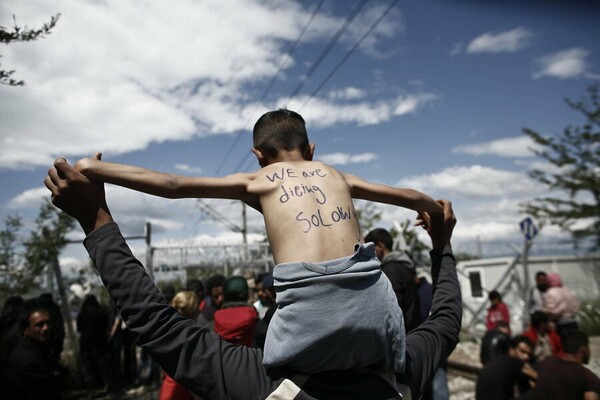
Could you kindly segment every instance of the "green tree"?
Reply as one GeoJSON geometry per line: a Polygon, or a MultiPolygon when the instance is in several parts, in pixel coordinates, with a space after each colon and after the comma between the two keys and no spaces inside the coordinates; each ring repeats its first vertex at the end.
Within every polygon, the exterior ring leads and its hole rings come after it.
{"type": "Polygon", "coordinates": [[[407,246],[407,251],[411,254],[417,265],[429,265],[429,258],[427,254],[430,249],[429,246],[419,239],[417,230],[422,228],[415,228],[411,220],[407,219],[401,224],[400,223],[401,232],[398,232],[395,228],[391,230],[392,236],[402,235],[407,246]]]}
{"type": "Polygon", "coordinates": [[[53,206],[49,199],[45,198],[41,205],[39,213],[35,221],[35,229],[31,232],[29,240],[25,244],[25,262],[28,267],[30,272],[35,276],[39,275],[45,267],[49,265],[57,259],[60,252],[67,244],[65,236],[74,226],[74,219],[65,213],[53,206]]]}
{"type": "Polygon", "coordinates": [[[537,198],[523,205],[524,211],[539,219],[543,223],[557,224],[562,230],[570,233],[576,245],[590,243],[593,249],[600,249],[600,88],[598,84],[588,87],[588,98],[576,102],[566,99],[568,106],[582,113],[586,120],[581,126],[567,126],[558,136],[545,136],[530,129],[524,129],[524,133],[532,139],[538,147],[533,153],[545,160],[554,167],[554,171],[534,169],[529,172],[529,176],[548,187],[552,194],[537,198]],[[564,195],[555,194],[558,190],[564,195]]]}
{"type": "Polygon", "coordinates": [[[14,216],[7,216],[4,222],[6,227],[0,232],[0,292],[3,298],[8,297],[15,294],[19,294],[23,293],[21,286],[23,280],[19,279],[22,272],[22,257],[19,246],[18,236],[22,227],[22,219],[17,215],[14,216]]]}
{"type": "Polygon", "coordinates": [[[356,207],[356,212],[358,221],[361,228],[364,234],[366,234],[375,227],[376,223],[381,220],[381,213],[378,207],[374,203],[370,202],[364,202],[362,207],[356,207]]]}
{"type": "MultiPolygon", "coordinates": [[[[54,28],[60,17],[60,13],[51,17],[50,21],[43,24],[41,28],[37,29],[29,29],[26,27],[21,27],[17,24],[15,16],[13,15],[13,26],[11,29],[0,25],[0,43],[8,44],[12,42],[24,42],[33,41],[42,38],[51,33],[52,28],[54,28]]],[[[0,69],[0,84],[12,86],[22,86],[26,83],[22,80],[15,80],[12,76],[16,70],[8,70],[0,69]]]]}
{"type": "Polygon", "coordinates": [[[49,200],[45,200],[42,204],[38,215],[35,221],[35,226],[26,242],[18,238],[23,225],[21,217],[17,216],[8,216],[5,220],[5,227],[0,233],[0,296],[2,300],[12,295],[25,295],[39,286],[39,278],[44,270],[54,263],[60,252],[66,244],[65,235],[73,228],[74,220],[70,217],[53,206],[49,200]]]}

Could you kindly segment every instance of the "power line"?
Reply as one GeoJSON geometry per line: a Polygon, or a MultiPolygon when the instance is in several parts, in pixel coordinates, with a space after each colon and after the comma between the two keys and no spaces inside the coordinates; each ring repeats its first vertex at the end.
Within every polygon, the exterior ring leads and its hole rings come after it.
{"type": "Polygon", "coordinates": [[[307,23],[304,27],[300,35],[288,53],[285,58],[283,58],[278,70],[276,74],[272,79],[258,103],[262,103],[267,94],[283,69],[284,61],[292,54],[302,38],[318,12],[323,4],[325,0],[321,0],[313,12],[310,18],[307,23]]]}
{"type": "MultiPolygon", "coordinates": [[[[300,109],[305,106],[339,69],[368,36],[380,23],[396,4],[399,0],[394,0],[388,7],[355,44],[327,76],[311,94],[308,98],[302,105],[300,109]]],[[[294,97],[314,71],[318,67],[325,57],[331,50],[333,46],[348,27],[364,6],[368,0],[365,0],[357,5],[357,6],[347,18],[343,26],[337,31],[335,36],[330,41],[328,45],[315,61],[312,65],[306,78],[296,88],[289,97],[294,97]]],[[[250,156],[249,152],[240,162],[235,170],[236,171],[244,171],[248,169],[249,165],[244,169],[241,167],[246,164],[250,156]]]]}
{"type": "Polygon", "coordinates": [[[249,170],[251,166],[251,162],[247,162],[252,159],[251,158],[251,152],[248,152],[244,158],[238,164],[235,170],[235,171],[246,172],[249,170]]]}
{"type": "Polygon", "coordinates": [[[313,63],[309,69],[306,75],[299,83],[289,97],[295,97],[301,89],[314,72],[329,53],[337,42],[341,36],[347,29],[356,16],[357,16],[364,6],[369,0],[362,0],[352,11],[348,16],[343,24],[332,38],[328,44],[317,58],[313,63]]]}
{"type": "Polygon", "coordinates": [[[379,24],[391,10],[398,2],[398,0],[394,0],[359,40],[355,44],[348,52],[338,63],[332,70],[304,102],[300,107],[299,110],[301,110],[316,94],[329,80],[339,69],[362,43],[366,38],[379,24]]]}
{"type": "MultiPolygon", "coordinates": [[[[369,0],[361,0],[347,17],[343,24],[338,30],[323,50],[315,60],[304,77],[288,97],[295,97],[333,48],[341,36],[347,29],[369,0]]],[[[377,26],[399,0],[395,0],[383,13],[328,75],[325,79],[303,104],[300,109],[315,95],[339,69],[356,49],[377,26]]],[[[308,21],[300,35],[286,56],[282,61],[276,74],[261,97],[259,104],[261,104],[282,70],[285,59],[290,56],[303,36],[312,21],[323,4],[324,0],[321,0],[308,21]]],[[[244,132],[242,131],[237,136],[234,142],[230,147],[225,157],[217,169],[217,174],[239,140],[244,132]]],[[[247,153],[245,157],[240,161],[234,171],[241,171],[241,167],[247,162],[252,153],[247,153]]]]}
{"type": "MultiPolygon", "coordinates": [[[[267,95],[282,71],[286,60],[291,56],[302,39],[308,28],[314,19],[323,4],[325,0],[321,0],[317,6],[313,11],[310,18],[304,26],[300,34],[292,46],[287,53],[285,57],[282,58],[277,71],[266,88],[257,104],[261,104],[267,95]]],[[[222,167],[239,141],[244,131],[240,131],[216,170],[215,175],[218,175],[222,167]]],[[[244,126],[248,126],[251,120],[247,120],[244,126]]],[[[254,111],[249,115],[254,115],[254,111]]]]}

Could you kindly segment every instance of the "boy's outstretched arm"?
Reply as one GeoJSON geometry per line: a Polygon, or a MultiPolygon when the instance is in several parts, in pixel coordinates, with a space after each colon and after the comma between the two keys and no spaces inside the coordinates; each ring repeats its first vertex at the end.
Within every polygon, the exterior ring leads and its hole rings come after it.
{"type": "Polygon", "coordinates": [[[75,163],[74,167],[86,177],[97,181],[106,182],[114,184],[157,196],[174,199],[181,198],[218,198],[242,200],[252,207],[260,211],[260,205],[257,197],[249,194],[247,190],[248,184],[254,179],[254,175],[240,173],[222,177],[190,177],[159,172],[144,168],[123,164],[101,161],[101,153],[97,153],[94,157],[81,159],[75,163]]]}
{"type": "Polygon", "coordinates": [[[351,190],[351,194],[353,198],[360,199],[382,203],[404,207],[421,213],[425,212],[431,215],[440,215],[444,212],[441,205],[430,197],[425,194],[415,190],[406,188],[398,188],[386,185],[369,182],[350,174],[344,174],[346,180],[350,186],[351,190]]]}

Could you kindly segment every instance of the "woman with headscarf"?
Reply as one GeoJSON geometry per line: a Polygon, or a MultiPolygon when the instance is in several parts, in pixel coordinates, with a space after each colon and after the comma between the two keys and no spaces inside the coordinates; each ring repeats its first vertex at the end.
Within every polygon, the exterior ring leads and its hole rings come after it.
{"type": "Polygon", "coordinates": [[[548,290],[544,294],[544,310],[556,324],[558,333],[562,337],[571,329],[577,329],[577,323],[575,317],[578,307],[577,301],[568,287],[564,286],[560,275],[556,273],[547,273],[548,290]]]}

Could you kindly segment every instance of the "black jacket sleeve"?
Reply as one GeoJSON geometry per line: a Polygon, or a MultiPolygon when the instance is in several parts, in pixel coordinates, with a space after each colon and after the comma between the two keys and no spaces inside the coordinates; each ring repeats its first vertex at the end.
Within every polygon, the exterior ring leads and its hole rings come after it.
{"type": "Polygon", "coordinates": [[[433,296],[431,314],[428,319],[408,334],[406,339],[407,359],[405,374],[396,376],[399,382],[408,385],[411,390],[412,398],[417,399],[424,393],[437,370],[448,357],[455,347],[458,341],[461,326],[462,308],[461,292],[456,273],[456,262],[449,247],[445,249],[439,248],[430,252],[432,263],[433,296]]]}
{"type": "Polygon", "coordinates": [[[192,320],[182,317],[167,303],[145,271],[141,263],[134,257],[121,234],[116,223],[110,223],[89,234],[84,243],[92,260],[100,273],[102,280],[121,312],[125,324],[136,335],[136,344],[149,350],[153,358],[164,370],[170,376],[194,393],[204,398],[225,399],[264,399],[278,386],[279,382],[269,378],[262,365],[262,350],[235,345],[222,340],[216,333],[199,326],[192,320]]]}

